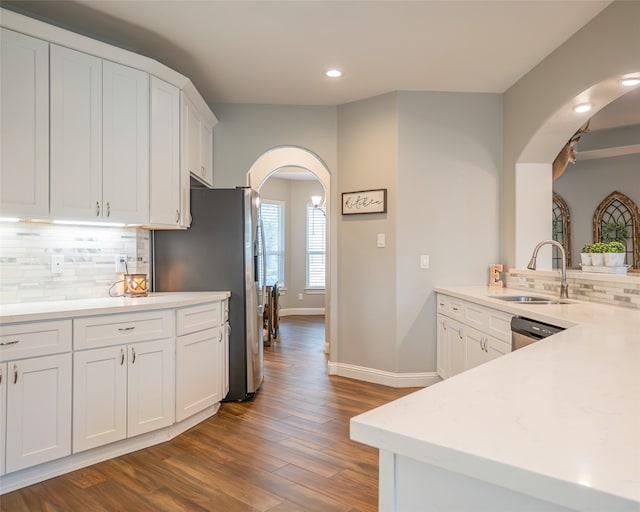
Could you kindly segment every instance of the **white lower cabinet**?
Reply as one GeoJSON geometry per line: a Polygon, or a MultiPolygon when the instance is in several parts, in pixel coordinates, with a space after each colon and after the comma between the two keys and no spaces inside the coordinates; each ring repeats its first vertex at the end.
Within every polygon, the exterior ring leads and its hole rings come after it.
{"type": "Polygon", "coordinates": [[[454,376],[463,371],[480,365],[507,353],[511,352],[510,314],[490,308],[439,294],[438,298],[437,331],[437,373],[442,379],[454,376]]]}
{"type": "Polygon", "coordinates": [[[70,353],[7,362],[6,369],[8,375],[6,405],[6,455],[5,468],[8,473],[65,456],[71,454],[71,421],[72,357],[70,353]]]}
{"type": "Polygon", "coordinates": [[[229,343],[231,328],[227,319],[223,327],[223,331],[222,350],[220,356],[220,374],[222,378],[221,389],[221,399],[225,399],[229,392],[230,385],[229,376],[229,343]]]}
{"type": "Polygon", "coordinates": [[[219,370],[219,364],[222,329],[218,327],[177,337],[176,346],[176,420],[181,421],[188,417],[221,400],[221,382],[219,370]]]}
{"type": "Polygon", "coordinates": [[[74,352],[74,363],[73,452],[78,452],[168,426],[174,422],[174,361],[173,338],[134,344],[108,347],[74,352]]]}

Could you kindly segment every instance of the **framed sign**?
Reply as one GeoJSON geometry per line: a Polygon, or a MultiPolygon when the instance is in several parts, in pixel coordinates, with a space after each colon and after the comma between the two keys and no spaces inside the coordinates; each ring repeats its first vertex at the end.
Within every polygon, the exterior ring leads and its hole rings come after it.
{"type": "Polygon", "coordinates": [[[352,192],[346,192],[342,193],[342,215],[362,214],[383,213],[387,213],[386,197],[387,193],[387,189],[378,189],[374,190],[368,190],[352,192]]]}

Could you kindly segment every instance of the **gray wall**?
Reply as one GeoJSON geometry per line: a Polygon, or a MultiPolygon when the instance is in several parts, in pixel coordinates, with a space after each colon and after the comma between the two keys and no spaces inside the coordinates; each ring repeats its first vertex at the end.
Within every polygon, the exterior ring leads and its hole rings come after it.
{"type": "Polygon", "coordinates": [[[214,187],[223,188],[247,185],[247,171],[260,155],[271,148],[284,145],[300,146],[312,151],[322,159],[332,174],[336,171],[337,160],[336,133],[336,107],[236,104],[214,104],[212,108],[220,122],[214,129],[214,187]]]}
{"type": "Polygon", "coordinates": [[[371,189],[387,189],[387,214],[376,214],[341,216],[338,222],[338,293],[339,297],[337,362],[389,371],[396,371],[395,323],[396,261],[397,110],[397,92],[374,98],[338,106],[338,193],[371,189]],[[377,248],[377,234],[386,234],[386,248],[377,248]]]}
{"type": "Polygon", "coordinates": [[[306,277],[306,207],[312,195],[324,195],[323,187],[318,180],[295,180],[281,179],[275,174],[266,181],[260,191],[261,197],[285,202],[285,282],[286,294],[281,296],[280,305],[282,309],[297,308],[325,308],[325,294],[311,294],[305,293],[306,277]],[[303,293],[303,300],[298,299],[298,293],[303,293]]]}
{"type": "Polygon", "coordinates": [[[579,253],[580,249],[584,244],[593,242],[593,215],[600,202],[612,192],[616,190],[625,194],[638,205],[640,205],[640,154],[622,156],[592,160],[577,161],[575,165],[570,165],[553,186],[554,191],[561,195],[567,203],[570,210],[571,220],[572,262],[576,267],[580,260],[579,253]]]}
{"type": "Polygon", "coordinates": [[[397,225],[396,337],[399,372],[417,372],[434,369],[436,353],[435,304],[434,285],[461,285],[484,284],[488,283],[488,265],[499,262],[499,209],[502,139],[502,97],[496,94],[427,93],[402,92],[399,96],[399,127],[397,225]],[[419,269],[420,254],[430,255],[431,269],[419,269]]]}
{"type": "MultiPolygon", "coordinates": [[[[624,1],[615,1],[504,93],[504,105],[503,202],[502,251],[503,259],[510,267],[516,263],[516,223],[515,166],[524,150],[536,133],[557,110],[589,87],[616,76],[636,72],[640,69],[639,53],[640,45],[640,31],[637,26],[640,15],[640,2],[624,1]]],[[[558,150],[578,126],[568,130],[556,145],[547,147],[547,154],[527,162],[551,162],[558,150]]]]}

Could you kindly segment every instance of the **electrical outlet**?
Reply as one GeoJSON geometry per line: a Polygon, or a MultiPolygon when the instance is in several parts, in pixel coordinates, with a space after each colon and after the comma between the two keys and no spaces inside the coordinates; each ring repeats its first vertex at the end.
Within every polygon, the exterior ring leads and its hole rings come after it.
{"type": "Polygon", "coordinates": [[[123,273],[127,272],[127,266],[126,264],[127,260],[127,256],[123,254],[118,254],[116,255],[115,256],[115,272],[118,273],[123,273]]]}
{"type": "Polygon", "coordinates": [[[64,273],[64,255],[52,255],[51,262],[51,272],[55,274],[60,274],[64,273]]]}
{"type": "Polygon", "coordinates": [[[298,293],[298,300],[301,300],[299,301],[303,300],[303,295],[302,293],[298,293]]]}
{"type": "Polygon", "coordinates": [[[524,276],[518,276],[518,285],[523,286],[525,286],[527,282],[526,277],[524,276]]]}

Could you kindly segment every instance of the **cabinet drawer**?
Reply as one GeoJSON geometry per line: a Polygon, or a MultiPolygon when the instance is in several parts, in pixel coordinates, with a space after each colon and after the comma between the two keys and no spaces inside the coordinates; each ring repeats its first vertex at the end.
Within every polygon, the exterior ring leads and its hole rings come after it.
{"type": "Polygon", "coordinates": [[[465,319],[465,302],[461,300],[455,299],[447,296],[445,303],[446,311],[447,312],[443,313],[452,318],[463,320],[465,319]]]}
{"type": "Polygon", "coordinates": [[[0,326],[0,361],[13,360],[72,351],[72,320],[55,321],[26,323],[16,324],[7,324],[0,326]]]}
{"type": "Polygon", "coordinates": [[[221,325],[221,302],[218,301],[201,305],[182,308],[177,311],[177,335],[180,336],[191,333],[200,331],[211,328],[217,327],[221,325]]]}
{"type": "Polygon", "coordinates": [[[437,313],[442,314],[446,314],[446,305],[447,297],[443,295],[439,294],[437,296],[437,313]]]}
{"type": "Polygon", "coordinates": [[[174,329],[173,310],[159,310],[150,312],[107,315],[75,319],[73,323],[74,349],[82,349],[144,341],[161,339],[173,336],[174,329]]]}
{"type": "Polygon", "coordinates": [[[484,333],[495,337],[506,342],[510,343],[511,335],[510,323],[512,316],[511,314],[482,306],[472,303],[466,303],[464,313],[465,317],[464,322],[468,325],[472,326],[480,330],[484,333]]]}

